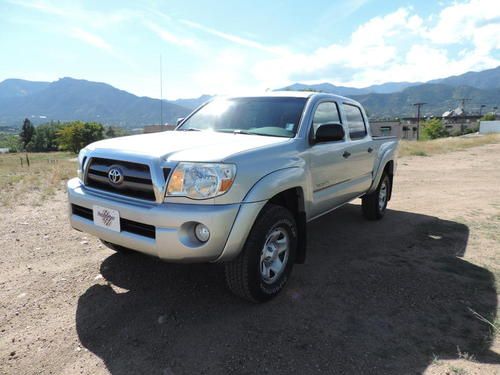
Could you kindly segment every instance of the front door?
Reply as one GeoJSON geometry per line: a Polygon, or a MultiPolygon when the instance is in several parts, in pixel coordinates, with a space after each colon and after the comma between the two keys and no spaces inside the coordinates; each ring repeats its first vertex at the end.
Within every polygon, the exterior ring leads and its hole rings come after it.
{"type": "MultiPolygon", "coordinates": [[[[349,180],[349,169],[344,154],[347,151],[348,143],[345,139],[341,141],[329,142],[315,144],[309,148],[311,177],[313,188],[313,200],[311,208],[311,218],[316,216],[333,208],[342,203],[342,191],[349,180]]],[[[318,104],[314,113],[312,127],[313,137],[318,127],[323,124],[341,123],[337,102],[327,101],[318,104]]]]}

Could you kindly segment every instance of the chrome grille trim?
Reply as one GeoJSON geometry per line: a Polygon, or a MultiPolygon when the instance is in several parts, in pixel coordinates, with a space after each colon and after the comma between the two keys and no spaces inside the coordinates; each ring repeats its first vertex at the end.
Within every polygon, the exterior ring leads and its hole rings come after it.
{"type": "Polygon", "coordinates": [[[86,166],[85,181],[85,185],[92,188],[143,200],[152,201],[157,201],[157,197],[152,179],[149,165],[134,162],[97,157],[91,157],[86,166]],[[110,168],[115,166],[119,167],[123,172],[124,177],[123,182],[119,185],[112,184],[108,178],[108,172],[110,168]]]}

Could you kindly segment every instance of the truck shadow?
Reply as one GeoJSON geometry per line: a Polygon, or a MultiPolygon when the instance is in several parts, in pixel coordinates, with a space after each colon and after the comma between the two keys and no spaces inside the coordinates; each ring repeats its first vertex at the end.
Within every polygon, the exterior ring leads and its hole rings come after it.
{"type": "Polygon", "coordinates": [[[489,326],[475,317],[472,310],[494,321],[497,307],[497,299],[493,274],[460,258],[466,252],[469,231],[466,225],[419,214],[390,210],[381,222],[367,222],[361,218],[359,205],[348,205],[310,224],[309,254],[305,265],[297,265],[286,291],[276,299],[264,305],[253,305],[232,296],[225,288],[222,266],[218,265],[176,265],[163,263],[144,256],[113,254],[102,263],[100,271],[109,284],[92,286],[79,298],[76,316],[76,327],[82,345],[101,358],[112,374],[224,374],[393,373],[422,373],[434,358],[456,358],[458,351],[473,354],[479,362],[500,363],[499,356],[489,350],[492,337],[489,326]]]}

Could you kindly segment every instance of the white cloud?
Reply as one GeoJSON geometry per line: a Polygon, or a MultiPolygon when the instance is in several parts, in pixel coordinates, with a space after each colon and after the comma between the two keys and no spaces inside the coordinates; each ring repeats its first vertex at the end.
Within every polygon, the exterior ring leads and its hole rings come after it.
{"type": "Polygon", "coordinates": [[[102,12],[89,10],[79,5],[78,2],[71,2],[67,3],[61,2],[55,3],[49,0],[35,0],[31,1],[25,0],[8,0],[11,4],[35,11],[44,13],[58,17],[65,20],[70,20],[74,23],[81,25],[86,25],[87,27],[104,28],[129,20],[137,16],[136,12],[128,11],[130,10],[117,9],[112,12],[102,12]]]}
{"type": "Polygon", "coordinates": [[[249,47],[276,54],[285,52],[283,48],[273,46],[269,46],[252,40],[235,35],[227,33],[211,28],[202,25],[198,23],[187,20],[181,20],[180,22],[187,26],[204,32],[218,37],[231,42],[242,46],[249,47]]]}
{"type": "MultiPolygon", "coordinates": [[[[382,17],[375,17],[357,28],[351,35],[349,42],[345,44],[334,44],[316,49],[312,54],[291,53],[285,54],[281,57],[258,62],[253,71],[257,79],[265,81],[272,82],[271,86],[279,85],[286,83],[291,75],[300,76],[300,74],[317,73],[337,66],[342,68],[366,70],[376,67],[383,69],[387,64],[397,58],[397,48],[393,43],[404,35],[419,33],[422,20],[417,16],[411,16],[408,9],[401,9],[382,17]]],[[[325,79],[332,78],[325,75],[325,79]]]]}
{"type": "Polygon", "coordinates": [[[288,52],[278,57],[256,62],[252,71],[257,80],[273,87],[279,87],[295,81],[320,82],[329,81],[334,83],[356,86],[363,86],[390,81],[425,81],[471,70],[485,69],[500,65],[500,60],[492,54],[500,48],[500,8],[497,0],[471,0],[446,7],[436,16],[429,16],[425,20],[415,13],[412,8],[401,8],[387,15],[374,17],[357,28],[351,35],[347,43],[340,44],[336,43],[318,48],[309,54],[288,52]],[[456,54],[457,47],[462,51],[456,54]]]}
{"type": "Polygon", "coordinates": [[[197,42],[193,39],[181,37],[174,34],[161,27],[153,22],[149,21],[145,21],[144,24],[152,31],[165,41],[172,44],[185,47],[195,47],[197,42]]]}
{"type": "Polygon", "coordinates": [[[99,36],[83,29],[75,27],[71,29],[70,34],[71,36],[99,49],[104,50],[110,52],[112,51],[112,47],[105,40],[99,36]]]}
{"type": "MultiPolygon", "coordinates": [[[[458,43],[469,40],[474,40],[478,32],[480,33],[482,29],[492,24],[500,25],[500,8],[498,0],[470,0],[472,1],[453,4],[443,9],[439,14],[437,24],[429,28],[426,34],[429,39],[434,43],[443,44],[458,43]]],[[[500,38],[500,34],[498,34],[495,39],[500,38]]]]}

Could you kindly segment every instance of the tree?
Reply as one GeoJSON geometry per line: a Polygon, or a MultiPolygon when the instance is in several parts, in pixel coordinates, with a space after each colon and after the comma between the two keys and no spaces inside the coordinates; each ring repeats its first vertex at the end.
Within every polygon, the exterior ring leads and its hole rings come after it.
{"type": "Polygon", "coordinates": [[[119,127],[110,126],[106,128],[105,135],[106,138],[112,138],[126,136],[130,134],[126,129],[119,127]]]}
{"type": "Polygon", "coordinates": [[[433,139],[445,137],[449,136],[449,132],[445,129],[441,120],[437,118],[433,118],[426,121],[422,124],[422,131],[423,139],[433,139]]]}
{"type": "Polygon", "coordinates": [[[74,121],[76,122],[65,123],[57,133],[57,141],[59,146],[62,150],[66,150],[77,153],[88,144],[100,140],[104,138],[104,127],[99,123],[91,122],[84,123],[80,121],[74,121]]]}
{"type": "Polygon", "coordinates": [[[22,146],[22,147],[25,151],[28,145],[31,141],[35,132],[35,129],[31,122],[28,118],[25,118],[21,131],[19,135],[19,136],[22,146]]]}
{"type": "Polygon", "coordinates": [[[495,121],[496,119],[496,114],[492,112],[488,113],[487,113],[479,120],[484,121],[495,121]]]}
{"type": "Polygon", "coordinates": [[[110,126],[106,129],[105,136],[106,134],[106,138],[112,138],[116,137],[116,134],[114,128],[111,126],[110,126]]]}
{"type": "Polygon", "coordinates": [[[32,141],[32,150],[37,152],[41,152],[54,151],[58,150],[58,142],[57,144],[58,132],[62,126],[56,123],[50,123],[48,124],[39,125],[36,129],[36,131],[32,141]]]}

